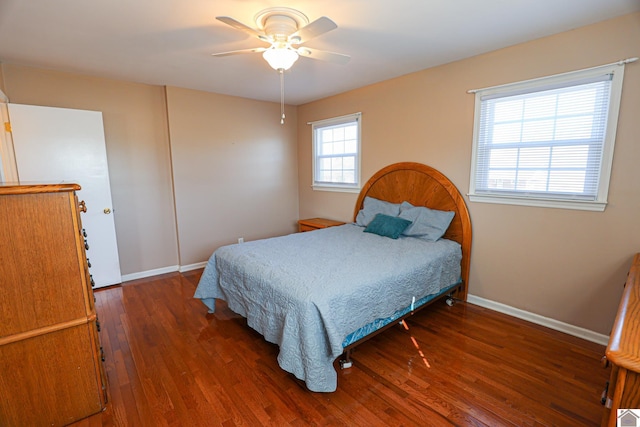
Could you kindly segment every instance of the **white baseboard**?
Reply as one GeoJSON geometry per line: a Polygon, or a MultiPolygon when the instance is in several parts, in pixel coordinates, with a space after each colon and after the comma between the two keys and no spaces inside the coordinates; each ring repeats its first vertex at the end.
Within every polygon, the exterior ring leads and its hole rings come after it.
{"type": "Polygon", "coordinates": [[[207,263],[207,260],[203,262],[198,263],[182,266],[180,266],[179,271],[181,272],[185,272],[205,267],[207,263]]]}
{"type": "Polygon", "coordinates": [[[185,272],[206,267],[207,261],[202,262],[183,266],[176,265],[135,273],[128,274],[122,276],[122,282],[140,279],[163,274],[174,272],[185,272]]]}
{"type": "Polygon", "coordinates": [[[170,266],[141,272],[128,274],[126,275],[122,275],[122,282],[145,278],[158,275],[179,271],[179,265],[173,265],[175,266],[170,266]]]}
{"type": "Polygon", "coordinates": [[[500,303],[473,295],[468,295],[467,302],[496,311],[540,325],[599,344],[607,346],[609,340],[609,336],[598,333],[579,327],[562,322],[500,303]]]}

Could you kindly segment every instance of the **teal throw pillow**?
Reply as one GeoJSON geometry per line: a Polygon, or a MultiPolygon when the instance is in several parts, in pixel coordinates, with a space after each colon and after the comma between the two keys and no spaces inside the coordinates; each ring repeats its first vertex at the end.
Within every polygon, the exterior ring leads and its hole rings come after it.
{"type": "Polygon", "coordinates": [[[378,213],[365,229],[364,232],[373,233],[382,236],[397,239],[402,233],[412,222],[408,220],[401,218],[378,213]]]}

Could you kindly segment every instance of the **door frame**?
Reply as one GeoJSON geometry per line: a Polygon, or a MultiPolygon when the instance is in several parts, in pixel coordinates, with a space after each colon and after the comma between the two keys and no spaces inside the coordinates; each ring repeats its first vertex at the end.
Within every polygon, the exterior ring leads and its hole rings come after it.
{"type": "Polygon", "coordinates": [[[9,99],[0,89],[0,120],[1,124],[0,133],[0,182],[18,182],[19,180],[12,136],[10,129],[10,122],[8,112],[8,105],[9,99]]]}

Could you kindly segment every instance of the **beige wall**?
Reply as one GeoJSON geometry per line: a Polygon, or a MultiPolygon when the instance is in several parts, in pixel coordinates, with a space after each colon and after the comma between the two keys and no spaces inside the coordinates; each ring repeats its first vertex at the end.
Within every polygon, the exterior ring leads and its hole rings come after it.
{"type": "MultiPolygon", "coordinates": [[[[605,64],[640,55],[640,14],[634,14],[415,73],[298,107],[299,175],[300,217],[320,216],[351,221],[356,195],[313,191],[309,185],[311,181],[311,132],[306,122],[362,111],[362,157],[363,181],[384,165],[400,161],[418,161],[435,167],[451,178],[464,195],[468,192],[472,138],[474,98],[466,90],[486,87],[605,64]]],[[[468,202],[474,231],[471,265],[470,294],[603,334],[609,334],[632,256],[640,250],[640,181],[636,173],[640,158],[640,120],[640,61],[626,66],[624,86],[608,205],[605,212],[595,212],[473,203],[468,202]]]]}
{"type": "Polygon", "coordinates": [[[293,232],[298,218],[297,179],[296,110],[287,106],[287,124],[281,127],[279,104],[176,88],[146,85],[52,71],[3,63],[1,67],[10,101],[16,103],[102,111],[103,115],[118,244],[122,274],[127,275],[180,266],[188,266],[205,261],[219,245],[237,242],[239,237],[249,240],[293,232]]]}
{"type": "Polygon", "coordinates": [[[168,111],[181,259],[181,265],[186,266],[206,260],[218,246],[237,242],[241,236],[246,241],[294,232],[298,216],[296,122],[295,108],[286,108],[288,122],[281,126],[279,104],[178,88],[167,87],[168,111]]]}
{"type": "Polygon", "coordinates": [[[165,102],[163,87],[139,84],[50,71],[4,63],[2,67],[7,95],[12,103],[102,111],[105,130],[105,135],[121,271],[124,275],[178,265],[178,259],[165,102]]]}
{"type": "Polygon", "coordinates": [[[0,63],[0,91],[4,93],[6,93],[4,82],[4,78],[3,71],[2,63],[0,63]]]}

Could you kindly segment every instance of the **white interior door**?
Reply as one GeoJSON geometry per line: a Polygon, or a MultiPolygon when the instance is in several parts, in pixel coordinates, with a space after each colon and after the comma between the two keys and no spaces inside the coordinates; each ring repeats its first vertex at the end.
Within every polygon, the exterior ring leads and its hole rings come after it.
{"type": "Polygon", "coordinates": [[[97,287],[112,285],[121,282],[121,278],[109,179],[102,116],[102,112],[15,104],[9,103],[9,111],[18,176],[21,183],[38,182],[56,183],[65,182],[80,183],[81,189],[78,193],[78,198],[86,202],[87,212],[82,214],[82,223],[88,235],[87,239],[89,247],[87,254],[91,264],[90,272],[97,287]]]}

